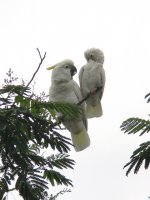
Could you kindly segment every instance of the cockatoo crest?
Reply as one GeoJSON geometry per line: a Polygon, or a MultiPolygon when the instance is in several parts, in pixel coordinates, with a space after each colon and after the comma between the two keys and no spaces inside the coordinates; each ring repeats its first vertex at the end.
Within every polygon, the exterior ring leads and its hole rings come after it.
{"type": "Polygon", "coordinates": [[[87,50],[84,52],[84,55],[87,61],[92,60],[96,62],[98,62],[102,64],[104,63],[104,56],[103,52],[99,49],[95,48],[91,48],[87,50]]]}

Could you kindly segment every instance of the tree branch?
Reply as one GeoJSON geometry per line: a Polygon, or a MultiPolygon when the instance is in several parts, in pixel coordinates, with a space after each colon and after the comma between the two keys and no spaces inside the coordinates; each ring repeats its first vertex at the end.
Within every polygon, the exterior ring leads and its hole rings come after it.
{"type": "Polygon", "coordinates": [[[45,52],[43,57],[42,57],[40,52],[38,48],[37,49],[40,59],[40,62],[36,70],[31,79],[26,86],[27,87],[30,85],[38,71],[42,64],[46,56],[46,52],[45,52]]]}
{"type": "MultiPolygon", "coordinates": [[[[89,94],[76,104],[76,105],[80,105],[85,101],[92,95],[96,93],[100,90],[102,89],[102,87],[98,87],[91,92],[89,94]]],[[[50,127],[54,128],[56,126],[61,126],[59,125],[63,122],[64,116],[60,116],[62,117],[58,117],[58,122],[55,123],[50,127]]]]}
{"type": "Polygon", "coordinates": [[[16,190],[16,188],[12,188],[8,190],[8,192],[16,190]]]}
{"type": "Polygon", "coordinates": [[[147,103],[149,103],[150,102],[150,93],[149,93],[145,96],[145,100],[147,97],[148,99],[147,98],[147,103]],[[149,97],[149,98],[148,98],[148,97],[149,97]]]}
{"type": "Polygon", "coordinates": [[[98,87],[91,92],[85,97],[80,101],[76,104],[79,105],[80,105],[89,98],[89,97],[97,92],[102,89],[102,87],[98,87]]]}

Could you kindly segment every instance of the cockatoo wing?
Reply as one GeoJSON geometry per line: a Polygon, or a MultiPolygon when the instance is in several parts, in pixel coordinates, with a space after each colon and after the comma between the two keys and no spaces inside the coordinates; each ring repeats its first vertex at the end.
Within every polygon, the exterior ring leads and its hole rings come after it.
{"type": "Polygon", "coordinates": [[[101,116],[103,112],[102,109],[101,100],[103,95],[105,83],[105,72],[103,68],[103,65],[100,63],[92,61],[90,61],[80,69],[79,78],[80,85],[81,87],[81,91],[84,98],[88,95],[91,94],[86,100],[86,114],[87,118],[99,117],[101,116]],[[95,92],[96,93],[92,93],[97,89],[99,90],[95,92]]]}
{"type": "MultiPolygon", "coordinates": [[[[90,145],[90,140],[89,136],[87,132],[88,125],[87,120],[85,113],[85,104],[84,102],[79,106],[81,106],[82,112],[81,116],[78,118],[80,118],[80,122],[78,119],[74,119],[74,121],[70,121],[69,123],[73,125],[73,128],[75,125],[77,130],[77,126],[81,126],[81,129],[80,127],[78,133],[76,133],[74,129],[74,132],[72,127],[71,135],[72,141],[74,145],[76,151],[80,151],[86,148],[90,145]]],[[[79,103],[82,99],[82,97],[81,93],[80,88],[77,83],[73,80],[72,81],[72,90],[73,90],[76,97],[79,103]]]]}
{"type": "Polygon", "coordinates": [[[100,94],[99,97],[101,101],[104,91],[105,83],[106,79],[105,74],[105,70],[102,68],[101,67],[100,74],[100,83],[101,81],[100,88],[101,88],[99,94],[100,94]]]}
{"type": "MultiPolygon", "coordinates": [[[[73,90],[78,100],[79,103],[82,99],[83,99],[80,88],[77,83],[73,80],[72,79],[73,86],[73,90]]],[[[85,115],[85,102],[84,101],[81,105],[80,104],[81,108],[83,111],[83,122],[85,126],[86,129],[88,129],[88,124],[87,119],[85,115]]]]}

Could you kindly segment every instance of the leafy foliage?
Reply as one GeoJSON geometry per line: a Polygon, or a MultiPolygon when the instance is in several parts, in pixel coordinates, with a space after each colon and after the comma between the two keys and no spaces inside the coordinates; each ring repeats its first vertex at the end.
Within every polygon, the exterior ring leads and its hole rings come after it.
{"type": "Polygon", "coordinates": [[[141,144],[139,145],[141,146],[134,151],[132,156],[131,157],[131,158],[130,162],[127,163],[124,167],[130,166],[129,167],[127,171],[126,174],[127,176],[134,167],[134,173],[138,173],[138,172],[140,168],[144,161],[144,168],[147,169],[148,169],[150,162],[150,141],[149,141],[141,144]]]}
{"type": "MultiPolygon", "coordinates": [[[[143,163],[144,161],[144,168],[147,170],[150,164],[150,141],[147,141],[147,142],[140,144],[139,148],[138,148],[135,150],[130,158],[130,160],[124,167],[124,168],[128,167],[127,172],[126,170],[126,175],[127,175],[132,171],[130,170],[134,170],[135,175],[139,170],[143,163]]],[[[150,121],[148,120],[137,118],[129,118],[123,122],[121,126],[121,130],[128,134],[134,134],[139,133],[140,135],[141,136],[146,133],[150,132],[150,121]]],[[[145,98],[149,97],[150,94],[149,94],[145,96],[145,98]]],[[[150,102],[150,99],[148,98],[147,102],[150,102]]]]}
{"type": "Polygon", "coordinates": [[[128,119],[122,123],[121,128],[121,130],[125,132],[126,133],[131,134],[140,133],[140,136],[144,134],[144,133],[148,133],[150,130],[150,121],[148,120],[141,119],[137,118],[130,118],[128,119]]]}
{"type": "Polygon", "coordinates": [[[11,69],[7,74],[9,79],[5,79],[5,85],[0,90],[0,143],[1,141],[0,150],[0,199],[5,199],[7,192],[14,190],[18,190],[20,194],[24,199],[32,200],[49,199],[53,197],[48,197],[49,182],[54,186],[57,184],[68,186],[72,186],[72,181],[64,176],[58,171],[56,169],[60,170],[69,168],[73,169],[74,160],[70,159],[68,153],[70,150],[70,145],[72,145],[69,139],[58,132],[61,128],[61,122],[56,116],[56,112],[60,112],[65,116],[76,117],[80,112],[76,105],[66,104],[63,103],[47,102],[43,100],[45,96],[43,94],[40,96],[33,94],[30,87],[26,87],[23,83],[20,85],[15,85],[16,78],[13,78],[11,69]],[[58,152],[47,157],[40,152],[48,148],[58,152]],[[15,187],[11,189],[12,182],[15,182],[15,187]]]}

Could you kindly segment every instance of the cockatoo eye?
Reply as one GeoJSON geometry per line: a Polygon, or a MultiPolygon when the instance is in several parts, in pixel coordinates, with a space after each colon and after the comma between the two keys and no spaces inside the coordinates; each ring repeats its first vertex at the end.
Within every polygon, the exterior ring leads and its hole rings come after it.
{"type": "Polygon", "coordinates": [[[91,54],[90,57],[92,60],[94,58],[93,54],[91,54]]]}
{"type": "Polygon", "coordinates": [[[70,66],[66,65],[65,68],[68,69],[69,67],[70,66]]]}

